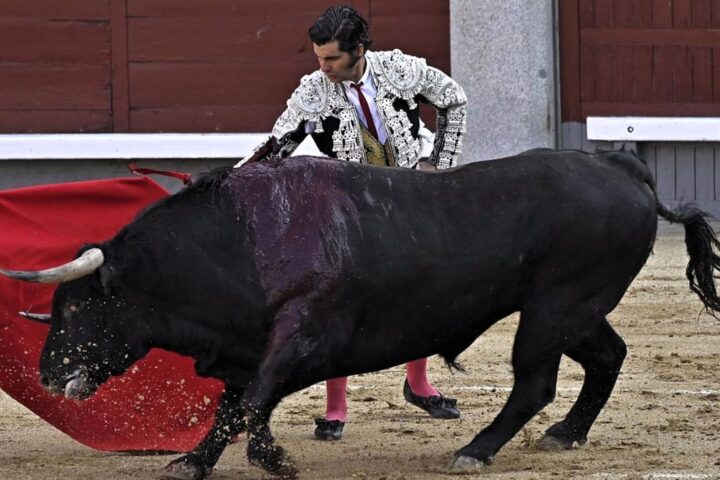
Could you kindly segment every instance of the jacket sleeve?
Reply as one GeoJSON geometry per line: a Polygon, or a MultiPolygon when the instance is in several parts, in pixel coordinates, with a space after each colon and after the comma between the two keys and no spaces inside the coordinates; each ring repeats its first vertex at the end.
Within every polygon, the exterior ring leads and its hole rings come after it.
{"type": "Polygon", "coordinates": [[[330,98],[332,86],[324,74],[318,70],[311,74],[303,76],[300,83],[287,102],[287,107],[277,120],[272,131],[272,135],[277,141],[280,150],[277,156],[283,158],[291,154],[309,133],[315,132],[319,133],[323,132],[322,120],[332,114],[333,104],[330,98]]]}
{"type": "Polygon", "coordinates": [[[443,72],[433,67],[427,67],[425,82],[419,95],[425,98],[437,110],[437,121],[434,146],[430,160],[440,169],[452,167],[456,165],[461,152],[462,138],[466,130],[466,111],[467,99],[465,93],[460,85],[443,72]]]}
{"type": "Polygon", "coordinates": [[[276,121],[272,131],[272,137],[276,139],[279,150],[271,156],[278,158],[283,158],[290,155],[306,137],[309,133],[322,132],[322,119],[331,114],[332,105],[329,99],[331,86],[326,78],[319,70],[309,75],[302,77],[300,84],[295,90],[287,102],[287,107],[276,121]]]}

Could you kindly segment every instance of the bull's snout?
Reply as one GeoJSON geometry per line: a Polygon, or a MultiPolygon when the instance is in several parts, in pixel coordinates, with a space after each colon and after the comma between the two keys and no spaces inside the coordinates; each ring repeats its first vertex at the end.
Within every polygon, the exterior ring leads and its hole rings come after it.
{"type": "Polygon", "coordinates": [[[77,369],[76,371],[62,378],[55,380],[41,373],[39,379],[41,385],[53,394],[61,394],[70,399],[82,400],[90,396],[93,392],[93,388],[88,380],[86,371],[83,369],[77,369]]]}

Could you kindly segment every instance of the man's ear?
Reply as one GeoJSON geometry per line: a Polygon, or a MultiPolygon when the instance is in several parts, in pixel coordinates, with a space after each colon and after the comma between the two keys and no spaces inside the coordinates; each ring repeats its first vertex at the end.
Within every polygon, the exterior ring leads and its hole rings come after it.
{"type": "Polygon", "coordinates": [[[362,44],[360,44],[356,47],[355,52],[356,56],[359,58],[364,56],[366,52],[365,46],[362,44]]]}

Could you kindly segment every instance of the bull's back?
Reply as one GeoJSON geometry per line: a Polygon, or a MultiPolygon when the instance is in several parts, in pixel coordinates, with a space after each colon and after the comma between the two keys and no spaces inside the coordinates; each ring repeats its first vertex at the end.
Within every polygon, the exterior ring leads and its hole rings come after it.
{"type": "Polygon", "coordinates": [[[438,255],[467,255],[477,258],[478,248],[492,250],[494,245],[511,242],[514,247],[528,249],[532,244],[551,236],[573,232],[577,235],[593,235],[599,231],[599,224],[608,227],[628,221],[635,221],[638,216],[655,219],[654,197],[647,182],[652,180],[644,164],[628,155],[590,155],[580,152],[540,151],[492,161],[472,163],[452,170],[432,174],[396,169],[361,169],[363,176],[349,170],[344,190],[348,192],[360,215],[360,225],[368,251],[405,251],[410,248],[419,248],[438,255]]]}
{"type": "MultiPolygon", "coordinates": [[[[516,301],[538,272],[585,271],[616,257],[614,251],[638,244],[638,235],[652,239],[656,222],[654,201],[641,163],[621,154],[618,158],[574,152],[530,152],[501,160],[474,163],[439,173],[425,173],[405,169],[372,167],[329,160],[302,158],[289,159],[277,167],[256,166],[245,170],[242,185],[244,208],[256,234],[256,252],[261,272],[271,272],[279,290],[293,291],[293,284],[308,283],[307,272],[311,272],[326,285],[341,284],[350,291],[373,289],[368,295],[384,295],[399,300],[404,293],[422,290],[441,299],[484,285],[490,295],[500,289],[508,291],[508,304],[516,301]]],[[[409,303],[417,299],[409,293],[405,298],[409,303]]]]}
{"type": "Polygon", "coordinates": [[[544,151],[525,154],[499,160],[475,163],[439,173],[357,168],[367,177],[348,190],[359,213],[361,269],[379,279],[387,278],[387,286],[405,285],[411,288],[435,284],[437,295],[447,295],[483,284],[490,291],[505,289],[515,301],[522,295],[527,284],[555,274],[569,277],[600,268],[599,282],[608,281],[607,277],[635,275],[644,262],[653,240],[656,226],[655,199],[647,182],[652,179],[643,163],[627,154],[590,155],[580,152],[544,151]]]}

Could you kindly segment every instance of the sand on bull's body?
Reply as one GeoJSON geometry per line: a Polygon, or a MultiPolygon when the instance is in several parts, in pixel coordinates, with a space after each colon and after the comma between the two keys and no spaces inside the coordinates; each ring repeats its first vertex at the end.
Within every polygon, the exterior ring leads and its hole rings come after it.
{"type": "MultiPolygon", "coordinates": [[[[544,479],[548,478],[645,479],[720,479],[720,322],[701,312],[701,304],[689,290],[683,273],[687,261],[681,228],[662,225],[655,252],[609,320],[628,344],[628,355],[612,397],[592,429],[586,446],[560,453],[539,451],[536,445],[545,429],[565,415],[581,387],[582,370],[568,358],[562,361],[556,399],[497,454],[495,464],[475,474],[448,474],[447,467],[454,453],[492,420],[506,400],[513,381],[509,355],[518,316],[503,320],[474,343],[460,358],[469,372],[451,374],[437,357],[430,361],[430,376],[445,394],[458,398],[464,416],[459,420],[433,420],[402,400],[403,367],[351,378],[349,384],[350,419],[341,442],[321,442],[313,439],[313,417],[323,413],[324,391],[320,384],[288,397],[275,412],[272,424],[277,441],[290,452],[305,479],[544,479]]],[[[144,456],[97,452],[81,445],[51,427],[4,394],[0,394],[0,480],[74,479],[133,480],[153,479],[174,456],[144,456]]],[[[244,439],[227,449],[213,475],[213,479],[264,479],[272,477],[247,464],[244,439]]]]}

